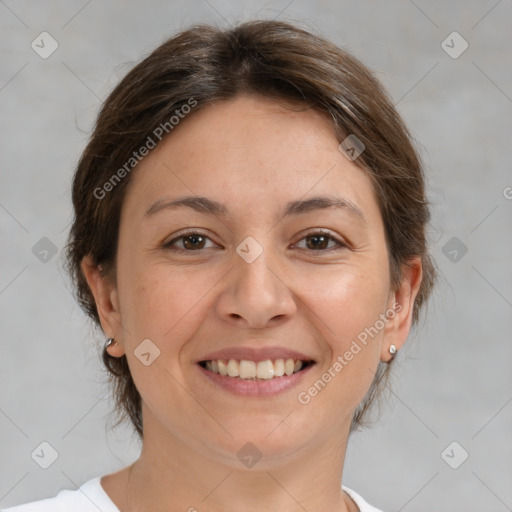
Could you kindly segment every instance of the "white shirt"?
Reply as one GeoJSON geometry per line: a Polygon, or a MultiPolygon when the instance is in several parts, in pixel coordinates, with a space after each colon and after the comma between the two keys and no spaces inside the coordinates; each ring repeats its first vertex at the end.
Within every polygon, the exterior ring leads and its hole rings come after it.
{"type": "MultiPolygon", "coordinates": [[[[103,488],[100,483],[101,477],[98,476],[86,482],[78,490],[62,490],[55,497],[41,500],[1,510],[1,512],[111,512],[120,512],[103,488]]],[[[370,505],[359,495],[353,491],[343,486],[343,488],[355,502],[359,508],[360,512],[383,512],[370,505]]]]}

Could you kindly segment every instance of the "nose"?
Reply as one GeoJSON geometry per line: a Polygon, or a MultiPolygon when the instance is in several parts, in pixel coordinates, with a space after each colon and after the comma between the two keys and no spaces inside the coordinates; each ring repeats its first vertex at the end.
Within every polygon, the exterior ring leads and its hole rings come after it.
{"type": "Polygon", "coordinates": [[[267,247],[255,261],[249,263],[236,254],[233,259],[235,267],[228,275],[223,289],[218,298],[217,307],[218,314],[224,319],[239,327],[259,329],[276,325],[293,316],[297,309],[293,294],[285,280],[284,273],[274,258],[268,256],[272,251],[267,247]]]}

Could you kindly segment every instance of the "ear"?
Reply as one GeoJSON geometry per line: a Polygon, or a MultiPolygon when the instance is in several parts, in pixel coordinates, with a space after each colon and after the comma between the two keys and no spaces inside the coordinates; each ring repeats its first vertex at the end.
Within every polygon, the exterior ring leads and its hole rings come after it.
{"type": "Polygon", "coordinates": [[[389,351],[389,346],[394,345],[398,350],[402,348],[407,339],[411,328],[415,299],[418,293],[422,279],[422,263],[420,257],[414,257],[402,266],[402,280],[398,289],[391,293],[390,300],[386,314],[389,320],[387,323],[382,343],[381,352],[381,361],[389,362],[392,357],[389,351]]]}
{"type": "Polygon", "coordinates": [[[117,343],[109,346],[108,351],[111,356],[120,357],[125,353],[123,345],[123,331],[119,306],[118,294],[115,284],[105,275],[101,271],[101,266],[95,265],[90,255],[84,257],[81,264],[81,268],[93,295],[103,331],[109,337],[113,337],[117,343]]]}

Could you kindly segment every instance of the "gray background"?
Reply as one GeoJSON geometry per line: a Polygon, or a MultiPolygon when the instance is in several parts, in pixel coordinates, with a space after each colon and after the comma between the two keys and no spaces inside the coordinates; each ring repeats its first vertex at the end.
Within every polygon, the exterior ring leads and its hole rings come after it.
{"type": "Polygon", "coordinates": [[[143,1],[91,1],[49,2],[0,0],[0,37],[2,64],[0,68],[1,142],[0,225],[1,229],[0,306],[2,351],[0,361],[0,503],[2,507],[54,495],[62,488],[74,489],[88,479],[132,463],[139,447],[126,426],[112,430],[109,399],[98,357],[102,334],[94,331],[73,300],[62,266],[62,251],[71,217],[70,178],[102,100],[135,62],[176,31],[199,21],[223,26],[254,17],[301,21],[353,52],[378,74],[419,142],[429,178],[429,196],[433,202],[432,249],[443,277],[432,300],[428,317],[403,351],[390,398],[374,428],[351,437],[343,482],[386,511],[512,511],[512,427],[511,259],[512,181],[511,165],[512,103],[511,33],[512,5],[509,0],[453,1],[273,1],[195,0],[187,2],[143,1]],[[50,58],[42,59],[31,47],[31,42],[45,30],[60,44],[50,58]],[[60,455],[45,471],[30,456],[46,440],[60,455]],[[470,46],[456,59],[463,42],[455,36],[442,43],[455,30],[470,46]],[[455,440],[458,444],[443,460],[442,451],[455,440]],[[47,241],[38,242],[46,236],[59,252],[53,256],[47,241]],[[455,470],[448,465],[461,463],[465,449],[470,457],[455,470]]]}

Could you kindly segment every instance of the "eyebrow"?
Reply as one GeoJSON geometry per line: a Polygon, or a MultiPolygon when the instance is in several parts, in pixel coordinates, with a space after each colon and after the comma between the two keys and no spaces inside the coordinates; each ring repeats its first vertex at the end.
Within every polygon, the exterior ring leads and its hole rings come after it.
{"type": "MultiPolygon", "coordinates": [[[[334,208],[343,210],[355,217],[361,220],[366,224],[367,220],[362,211],[354,204],[350,201],[341,197],[326,195],[321,195],[287,203],[277,218],[303,214],[318,210],[334,208]]],[[[227,217],[229,212],[225,205],[205,197],[199,196],[184,196],[172,199],[168,198],[163,198],[156,201],[146,210],[145,217],[150,217],[161,211],[171,209],[186,207],[198,212],[218,216],[227,217]]]]}

